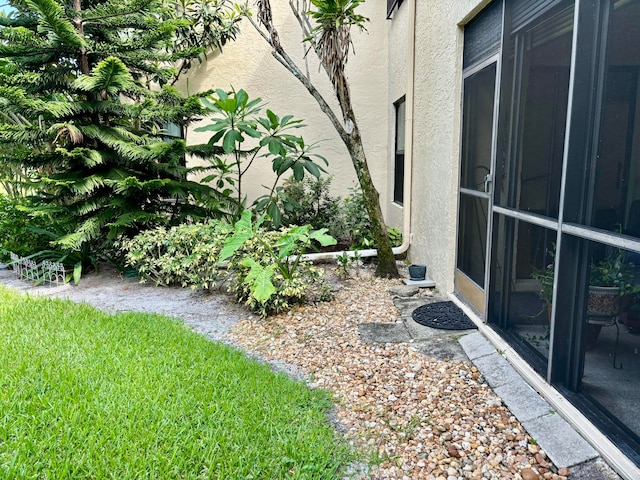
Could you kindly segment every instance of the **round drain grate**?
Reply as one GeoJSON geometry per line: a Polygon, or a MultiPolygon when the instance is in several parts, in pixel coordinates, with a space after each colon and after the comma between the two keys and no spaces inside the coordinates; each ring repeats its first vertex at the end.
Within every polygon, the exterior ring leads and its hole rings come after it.
{"type": "Polygon", "coordinates": [[[413,320],[422,325],[434,328],[448,330],[459,330],[474,329],[478,327],[466,316],[462,310],[451,301],[446,302],[439,302],[427,304],[419,307],[414,310],[412,314],[413,320]]]}

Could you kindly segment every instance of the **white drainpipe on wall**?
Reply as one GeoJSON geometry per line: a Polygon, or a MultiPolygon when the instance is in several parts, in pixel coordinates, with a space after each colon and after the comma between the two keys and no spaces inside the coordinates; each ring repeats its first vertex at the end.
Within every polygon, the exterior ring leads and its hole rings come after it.
{"type": "MultiPolygon", "coordinates": [[[[403,189],[403,243],[398,247],[392,249],[394,255],[403,254],[409,249],[411,238],[411,205],[413,149],[413,130],[414,96],[415,46],[416,18],[416,0],[411,0],[408,5],[409,11],[407,55],[407,76],[405,132],[404,184],[403,189]]],[[[351,257],[357,254],[361,257],[374,257],[378,255],[376,249],[367,249],[356,251],[346,251],[315,253],[303,255],[302,259],[308,261],[329,260],[346,254],[351,257]]]]}

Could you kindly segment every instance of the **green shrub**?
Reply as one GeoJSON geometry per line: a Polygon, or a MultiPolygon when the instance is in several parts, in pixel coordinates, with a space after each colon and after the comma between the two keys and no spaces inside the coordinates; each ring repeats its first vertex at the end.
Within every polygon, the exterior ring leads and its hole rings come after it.
{"type": "MultiPolygon", "coordinates": [[[[373,237],[371,233],[371,224],[361,189],[357,187],[350,188],[348,196],[343,199],[331,196],[329,192],[332,178],[307,179],[300,181],[289,179],[282,188],[281,199],[278,206],[284,212],[282,223],[286,225],[304,225],[309,224],[317,229],[326,228],[331,236],[335,237],[341,245],[347,245],[352,250],[375,248],[373,237]]],[[[399,228],[389,228],[388,231],[392,246],[396,247],[402,244],[402,234],[399,228]]]]}
{"type": "Polygon", "coordinates": [[[340,198],[332,196],[329,193],[332,177],[306,178],[302,181],[296,181],[293,177],[286,181],[279,199],[278,205],[283,214],[282,225],[311,225],[314,229],[326,228],[332,236],[337,237],[341,234],[342,228],[340,222],[340,198]]]}
{"type": "Polygon", "coordinates": [[[219,254],[225,239],[232,232],[232,227],[221,221],[211,221],[207,223],[175,226],[170,228],[160,227],[146,231],[132,238],[121,241],[119,245],[124,253],[125,264],[136,270],[144,279],[153,281],[158,285],[173,285],[197,287],[207,289],[212,288],[216,282],[219,268],[218,261],[219,254]]]}
{"type": "Polygon", "coordinates": [[[300,261],[300,256],[313,241],[324,243],[335,241],[321,230],[311,230],[310,226],[284,228],[278,231],[269,231],[265,228],[251,223],[250,212],[246,210],[241,219],[234,227],[222,221],[180,226],[169,228],[159,227],[142,233],[131,239],[120,241],[119,246],[124,255],[126,265],[135,269],[144,279],[153,281],[159,285],[178,285],[185,287],[211,289],[223,275],[229,282],[229,291],[253,311],[263,316],[281,312],[306,301],[325,300],[329,294],[321,280],[323,271],[308,262],[300,261]],[[219,264],[228,259],[225,271],[219,264]]]}
{"type": "Polygon", "coordinates": [[[296,268],[289,277],[285,277],[275,266],[271,255],[263,241],[274,244],[291,229],[287,227],[279,231],[272,231],[268,232],[263,229],[258,229],[255,233],[230,260],[227,267],[230,276],[229,291],[235,295],[238,301],[242,302],[252,311],[263,317],[289,310],[292,306],[314,301],[325,300],[329,294],[322,282],[323,270],[314,266],[309,262],[299,262],[296,268]],[[260,295],[256,295],[256,281],[251,275],[252,266],[256,264],[273,272],[269,281],[273,284],[273,292],[264,300],[260,295]]]}
{"type": "Polygon", "coordinates": [[[82,242],[78,249],[62,247],[55,242],[75,229],[76,224],[73,218],[65,214],[55,215],[49,214],[45,211],[35,207],[28,199],[12,199],[0,195],[0,261],[9,262],[9,252],[13,252],[20,257],[28,257],[38,263],[46,260],[62,263],[67,272],[74,272],[68,276],[67,281],[72,277],[77,284],[83,272],[90,268],[97,268],[98,259],[94,243],[82,242]]]}
{"type": "Polygon", "coordinates": [[[323,271],[308,262],[301,261],[301,257],[313,241],[325,246],[336,243],[335,239],[326,234],[326,229],[312,230],[310,225],[287,227],[277,231],[267,231],[262,225],[265,216],[260,217],[254,225],[251,220],[251,213],[245,209],[240,219],[234,226],[234,234],[228,237],[220,254],[220,261],[229,260],[228,269],[231,277],[230,290],[253,311],[265,317],[288,309],[294,304],[312,300],[323,300],[327,298],[328,290],[320,281],[323,271]]]}
{"type": "Polygon", "coordinates": [[[366,209],[362,192],[359,187],[353,187],[349,189],[349,195],[343,199],[340,214],[342,234],[341,239],[345,244],[350,245],[350,249],[364,249],[373,248],[373,238],[371,235],[371,224],[368,213],[366,209]]]}
{"type": "Polygon", "coordinates": [[[34,229],[40,228],[47,224],[51,224],[51,218],[33,218],[28,211],[28,202],[25,200],[15,200],[0,194],[0,261],[7,262],[9,258],[9,252],[13,252],[22,257],[28,256],[49,247],[49,238],[41,234],[37,233],[34,229]]]}

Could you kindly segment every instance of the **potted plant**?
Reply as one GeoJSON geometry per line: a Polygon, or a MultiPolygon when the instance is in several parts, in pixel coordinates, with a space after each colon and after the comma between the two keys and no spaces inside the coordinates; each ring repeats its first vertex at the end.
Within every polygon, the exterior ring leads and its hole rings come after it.
{"type": "Polygon", "coordinates": [[[426,276],[427,266],[423,264],[412,264],[408,266],[409,276],[410,274],[410,280],[415,281],[420,281],[425,280],[426,276]]]}
{"type": "Polygon", "coordinates": [[[592,263],[590,271],[589,290],[590,295],[588,312],[598,315],[610,316],[619,314],[619,297],[631,292],[631,287],[630,282],[633,270],[631,264],[625,261],[624,255],[622,251],[618,251],[617,253],[609,255],[597,263],[592,263]]]}
{"type": "MultiPolygon", "coordinates": [[[[628,263],[622,250],[618,250],[596,263],[592,263],[590,267],[589,289],[587,313],[587,345],[590,346],[594,344],[603,325],[612,323],[619,314],[620,310],[620,297],[633,292],[634,288],[630,283],[633,272],[632,264],[628,263]]],[[[553,293],[554,271],[554,265],[552,261],[543,269],[534,268],[530,278],[540,281],[540,297],[545,301],[550,313],[553,293]]],[[[553,249],[547,252],[553,260],[555,257],[555,244],[553,249]]],[[[640,317],[640,286],[638,292],[638,311],[640,317]]]]}
{"type": "Polygon", "coordinates": [[[586,344],[588,348],[594,346],[602,327],[606,325],[615,325],[620,312],[620,300],[622,296],[632,292],[633,288],[630,283],[633,271],[632,265],[626,261],[623,250],[618,251],[608,255],[602,260],[597,263],[592,263],[590,270],[589,290],[587,314],[586,344]]]}

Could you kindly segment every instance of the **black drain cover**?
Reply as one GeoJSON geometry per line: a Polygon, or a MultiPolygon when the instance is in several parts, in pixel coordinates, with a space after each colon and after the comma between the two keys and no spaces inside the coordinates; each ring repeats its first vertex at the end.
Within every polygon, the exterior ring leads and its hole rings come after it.
{"type": "Polygon", "coordinates": [[[434,328],[448,330],[459,330],[474,329],[478,327],[470,320],[460,308],[451,301],[439,302],[426,304],[415,309],[412,314],[413,320],[422,325],[434,328]]]}

